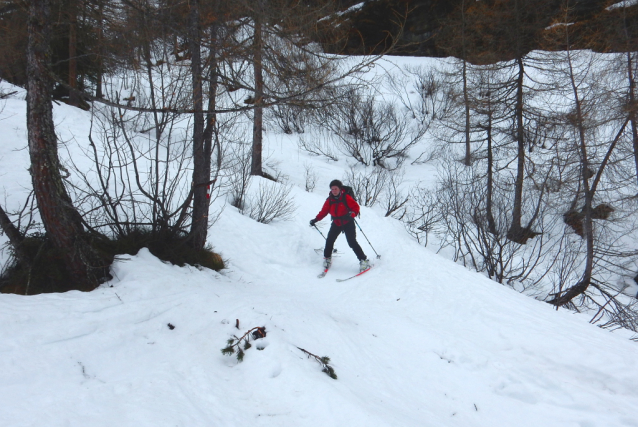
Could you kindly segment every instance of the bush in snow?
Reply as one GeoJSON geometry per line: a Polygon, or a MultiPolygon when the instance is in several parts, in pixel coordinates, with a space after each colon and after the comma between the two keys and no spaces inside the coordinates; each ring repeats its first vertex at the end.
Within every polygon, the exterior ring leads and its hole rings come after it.
{"type": "Polygon", "coordinates": [[[388,169],[397,169],[408,156],[410,148],[419,142],[424,134],[424,128],[417,123],[414,118],[399,112],[394,103],[379,100],[372,94],[354,90],[350,90],[331,111],[327,125],[333,133],[332,137],[341,151],[365,166],[377,166],[388,169]]]}
{"type": "Polygon", "coordinates": [[[291,218],[295,211],[294,199],[290,195],[293,186],[288,185],[284,185],[261,178],[254,178],[259,180],[259,185],[257,190],[248,196],[245,205],[240,212],[261,223],[268,224],[277,219],[282,220],[287,220],[291,218]]]}
{"type": "Polygon", "coordinates": [[[368,168],[362,169],[356,166],[351,166],[343,181],[352,187],[360,205],[370,207],[374,205],[382,194],[391,174],[390,172],[380,167],[368,168]]]}

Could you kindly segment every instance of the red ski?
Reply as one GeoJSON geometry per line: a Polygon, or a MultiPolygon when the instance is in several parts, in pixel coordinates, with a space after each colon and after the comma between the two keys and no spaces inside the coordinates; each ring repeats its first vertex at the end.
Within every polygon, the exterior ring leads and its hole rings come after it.
{"type": "Polygon", "coordinates": [[[357,274],[347,278],[343,279],[336,279],[337,282],[341,282],[355,278],[362,275],[370,270],[375,265],[370,265],[368,269],[365,270],[360,272],[357,274]]]}
{"type": "Polygon", "coordinates": [[[321,278],[325,277],[325,276],[329,270],[329,266],[328,268],[326,268],[316,277],[321,278]]]}

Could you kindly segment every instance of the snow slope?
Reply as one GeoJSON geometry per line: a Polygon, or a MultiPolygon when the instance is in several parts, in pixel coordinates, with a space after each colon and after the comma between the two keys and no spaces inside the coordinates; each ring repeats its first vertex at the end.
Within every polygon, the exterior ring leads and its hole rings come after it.
{"type": "MultiPolygon", "coordinates": [[[[292,188],[297,210],[292,221],[259,224],[228,206],[210,232],[209,240],[230,264],[222,273],[164,264],[144,250],[113,265],[114,280],[91,293],[72,292],[28,297],[0,294],[0,425],[5,426],[268,426],[323,427],[332,426],[595,427],[638,426],[638,395],[637,344],[622,333],[611,333],[586,323],[588,319],[528,298],[432,253],[411,240],[397,221],[384,217],[373,209],[362,208],[361,226],[381,257],[368,274],[344,283],[334,281],[356,273],[357,261],[342,236],[337,243],[340,255],[325,279],[316,279],[322,258],[313,249],[323,245],[323,238],[307,225],[325,200],[329,179],[342,177],[345,165],[320,161],[298,152],[292,140],[269,134],[267,153],[295,183],[302,163],[312,162],[320,178],[314,193],[292,188]],[[220,352],[228,339],[258,325],[267,327],[267,337],[248,350],[242,363],[220,352]],[[299,347],[319,356],[329,356],[339,379],[330,379],[315,360],[307,358],[299,347]]],[[[23,120],[17,115],[0,122],[6,143],[0,156],[0,173],[5,194],[28,187],[28,156],[15,149],[27,145],[23,120]]],[[[82,113],[64,106],[55,108],[59,132],[82,136],[82,113]]],[[[25,107],[23,101],[11,99],[2,116],[25,107]]],[[[372,260],[374,252],[360,233],[359,242],[372,260]]],[[[325,235],[327,222],[320,223],[325,235]]]]}

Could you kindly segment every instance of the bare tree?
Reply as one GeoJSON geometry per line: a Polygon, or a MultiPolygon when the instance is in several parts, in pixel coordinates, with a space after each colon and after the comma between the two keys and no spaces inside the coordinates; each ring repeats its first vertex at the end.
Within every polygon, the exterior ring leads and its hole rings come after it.
{"type": "MultiPolygon", "coordinates": [[[[530,245],[521,245],[508,239],[506,235],[510,225],[510,209],[512,195],[501,186],[495,186],[491,202],[492,224],[486,214],[486,176],[479,172],[479,168],[471,169],[452,160],[448,160],[441,174],[435,204],[440,220],[436,225],[444,245],[454,248],[455,258],[479,271],[484,272],[495,281],[513,286],[518,282],[525,287],[534,287],[549,270],[548,263],[553,254],[553,245],[550,232],[556,225],[556,220],[540,212],[538,224],[544,232],[530,245]]],[[[472,166],[482,166],[483,161],[475,162],[472,166]]],[[[539,207],[526,203],[526,209],[539,207]]]]}
{"type": "MultiPolygon", "coordinates": [[[[622,295],[622,288],[615,284],[624,276],[628,275],[638,259],[636,251],[622,242],[621,236],[636,234],[634,221],[628,219],[635,211],[635,200],[626,196],[634,176],[633,155],[622,147],[633,145],[630,126],[632,107],[626,108],[630,98],[625,91],[621,97],[617,89],[627,77],[611,72],[615,69],[601,58],[586,52],[572,50],[572,30],[569,25],[554,25],[548,35],[553,43],[563,49],[547,55],[554,59],[554,65],[546,70],[554,80],[554,95],[559,94],[564,101],[556,105],[556,114],[565,133],[556,156],[564,166],[560,189],[568,205],[563,217],[570,234],[564,238],[562,247],[576,249],[576,256],[561,264],[562,274],[556,278],[554,291],[547,298],[548,302],[558,307],[593,310],[593,321],[605,327],[627,327],[635,331],[638,326],[635,302],[622,295]]],[[[570,8],[565,6],[565,17],[570,8]]]]}
{"type": "Polygon", "coordinates": [[[263,119],[264,85],[263,71],[264,63],[264,40],[263,36],[264,26],[265,0],[257,0],[253,2],[254,8],[251,15],[254,25],[252,57],[252,62],[254,74],[254,95],[253,102],[255,106],[253,122],[253,147],[252,152],[251,175],[263,176],[262,163],[263,139],[263,119]]]}
{"type": "Polygon", "coordinates": [[[230,204],[240,210],[245,209],[246,196],[251,180],[250,168],[252,156],[251,145],[243,141],[239,141],[231,145],[231,154],[229,157],[229,166],[228,164],[230,187],[229,193],[230,199],[230,204]]]}
{"type": "Polygon", "coordinates": [[[50,0],[33,0],[29,7],[29,41],[27,53],[28,61],[28,71],[27,122],[32,182],[40,214],[48,237],[62,255],[72,281],[79,290],[90,291],[98,285],[98,280],[104,275],[99,271],[107,269],[106,261],[99,258],[87,242],[81,216],[77,212],[65,188],[57,148],[57,140],[53,124],[51,94],[50,48],[48,44],[50,39],[50,0]]]}
{"type": "MultiPolygon", "coordinates": [[[[200,22],[199,1],[195,0],[190,4],[189,21],[189,32],[188,36],[191,55],[191,70],[193,93],[193,162],[192,195],[193,201],[191,227],[190,233],[191,245],[196,248],[203,248],[206,242],[209,223],[208,219],[210,195],[208,191],[215,180],[211,178],[211,161],[213,146],[214,127],[216,123],[217,117],[215,110],[217,102],[218,70],[219,38],[220,29],[219,24],[215,21],[210,25],[208,41],[208,70],[207,74],[208,86],[208,104],[206,118],[204,114],[203,101],[204,96],[203,87],[204,67],[202,63],[201,50],[202,31],[200,22]]],[[[211,13],[218,16],[220,8],[220,0],[215,0],[211,13]]]]}
{"type": "MultiPolygon", "coordinates": [[[[571,109],[566,116],[576,142],[574,148],[579,160],[578,167],[580,177],[570,210],[576,215],[565,217],[570,221],[576,221],[578,231],[586,241],[586,252],[584,272],[578,283],[563,291],[558,292],[550,302],[558,306],[567,305],[576,297],[586,292],[592,281],[595,261],[594,259],[596,240],[594,229],[594,219],[606,219],[613,210],[606,209],[604,204],[595,208],[594,201],[604,173],[624,132],[629,121],[629,116],[624,120],[614,136],[605,141],[604,149],[597,149],[594,141],[600,138],[600,126],[607,120],[604,116],[593,114],[593,109],[603,98],[596,82],[589,79],[583,79],[584,75],[594,75],[594,68],[588,59],[578,55],[568,49],[565,54],[566,75],[570,90],[571,109]],[[576,211],[576,206],[582,202],[580,212],[576,211]],[[600,157],[594,157],[598,152],[600,157]]],[[[600,81],[602,76],[598,74],[595,78],[600,81]]]]}

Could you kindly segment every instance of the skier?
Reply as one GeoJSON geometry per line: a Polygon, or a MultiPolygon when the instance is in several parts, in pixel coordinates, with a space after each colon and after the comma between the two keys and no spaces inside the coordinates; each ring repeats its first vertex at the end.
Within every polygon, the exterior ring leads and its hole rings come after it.
{"type": "Polygon", "coordinates": [[[332,216],[332,223],[326,239],[323,267],[327,270],[331,265],[331,257],[333,250],[334,243],[341,232],[345,234],[349,246],[353,250],[360,262],[360,271],[365,271],[370,267],[370,263],[356,239],[356,231],[354,219],[358,214],[360,210],[358,203],[349,195],[342,190],[343,184],[338,180],[334,180],[330,182],[330,193],[321,210],[314,219],[310,220],[310,226],[315,226],[316,222],[320,221],[329,214],[332,216]]]}

